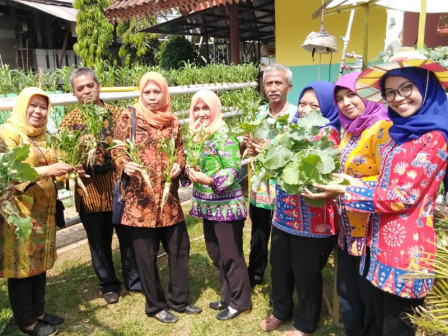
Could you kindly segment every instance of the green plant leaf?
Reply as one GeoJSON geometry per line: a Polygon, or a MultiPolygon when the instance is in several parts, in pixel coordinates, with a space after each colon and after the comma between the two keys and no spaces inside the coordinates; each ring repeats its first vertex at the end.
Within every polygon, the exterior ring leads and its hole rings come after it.
{"type": "Polygon", "coordinates": [[[16,227],[15,232],[17,236],[19,239],[23,239],[29,236],[32,230],[33,225],[32,220],[33,219],[29,216],[25,218],[20,217],[18,214],[11,214],[8,218],[8,223],[12,224],[16,227]]]}

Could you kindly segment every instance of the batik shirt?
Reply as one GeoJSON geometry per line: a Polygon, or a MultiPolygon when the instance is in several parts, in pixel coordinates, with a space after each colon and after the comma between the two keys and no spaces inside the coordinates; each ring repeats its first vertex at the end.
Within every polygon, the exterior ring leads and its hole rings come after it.
{"type": "Polygon", "coordinates": [[[247,211],[244,198],[242,193],[241,186],[238,181],[238,177],[240,169],[240,157],[239,142],[233,135],[224,140],[222,140],[228,132],[227,127],[221,127],[210,139],[206,140],[201,157],[199,165],[200,171],[213,178],[212,187],[198,183],[193,183],[193,197],[190,215],[214,221],[230,221],[245,220],[247,216],[247,211]]]}
{"type": "MultiPolygon", "coordinates": [[[[290,234],[304,237],[317,238],[325,238],[339,233],[339,219],[336,202],[333,199],[327,200],[323,207],[312,207],[306,202],[302,196],[298,195],[289,195],[276,184],[276,189],[277,195],[275,201],[275,206],[272,225],[278,229],[290,234]]],[[[340,135],[339,131],[332,127],[322,128],[320,133],[316,138],[321,137],[326,129],[331,129],[328,137],[337,146],[340,142],[340,135]]]]}
{"type": "MultiPolygon", "coordinates": [[[[362,132],[358,137],[349,132],[345,133],[340,145],[341,154],[340,158],[341,162],[341,172],[357,178],[361,178],[366,181],[376,181],[379,174],[381,162],[381,152],[385,143],[388,139],[388,129],[392,124],[390,121],[380,120],[362,132]]],[[[343,200],[340,201],[340,215],[341,231],[339,235],[339,246],[350,255],[357,256],[361,256],[365,247],[366,239],[366,227],[371,214],[350,211],[346,212],[343,200]]]]}
{"type": "MultiPolygon", "coordinates": [[[[258,187],[256,191],[250,190],[250,203],[258,207],[270,210],[274,210],[275,192],[276,189],[275,184],[275,180],[271,179],[270,180],[261,182],[258,187]]],[[[297,110],[297,106],[291,104],[287,102],[284,107],[278,116],[288,115],[290,123],[297,110]]],[[[270,115],[269,110],[269,105],[267,104],[260,107],[259,111],[256,117],[256,121],[265,118],[275,119],[270,115]]]]}
{"type": "MultiPolygon", "coordinates": [[[[421,298],[427,295],[433,284],[434,263],[436,248],[436,238],[433,220],[433,214],[439,187],[445,175],[448,159],[447,146],[444,136],[439,131],[432,131],[418,138],[399,145],[389,138],[382,152],[382,163],[378,182],[366,182],[364,187],[349,186],[343,196],[347,211],[351,209],[358,212],[373,213],[371,229],[369,233],[370,247],[370,260],[367,278],[373,285],[386,292],[405,298],[421,298]],[[409,273],[422,272],[428,273],[428,277],[409,276],[409,273]]],[[[361,273],[364,266],[361,262],[361,273]]]]}

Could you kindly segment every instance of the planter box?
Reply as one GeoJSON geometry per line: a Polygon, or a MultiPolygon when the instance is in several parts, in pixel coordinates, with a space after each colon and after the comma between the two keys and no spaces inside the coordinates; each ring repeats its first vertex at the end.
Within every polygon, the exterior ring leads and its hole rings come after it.
{"type": "Polygon", "coordinates": [[[448,26],[438,26],[437,29],[438,34],[441,36],[448,36],[448,26]]]}

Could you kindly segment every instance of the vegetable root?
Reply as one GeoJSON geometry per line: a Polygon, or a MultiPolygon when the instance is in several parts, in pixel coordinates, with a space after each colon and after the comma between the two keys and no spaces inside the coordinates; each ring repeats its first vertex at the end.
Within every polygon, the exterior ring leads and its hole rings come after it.
{"type": "Polygon", "coordinates": [[[162,215],[164,206],[166,203],[169,195],[171,183],[171,181],[167,181],[164,183],[164,187],[162,195],[161,212],[160,214],[162,215]]]}
{"type": "Polygon", "coordinates": [[[73,196],[75,195],[75,191],[76,185],[78,185],[87,197],[88,193],[88,192],[83,182],[79,176],[77,172],[71,172],[69,175],[69,189],[73,196]]]}

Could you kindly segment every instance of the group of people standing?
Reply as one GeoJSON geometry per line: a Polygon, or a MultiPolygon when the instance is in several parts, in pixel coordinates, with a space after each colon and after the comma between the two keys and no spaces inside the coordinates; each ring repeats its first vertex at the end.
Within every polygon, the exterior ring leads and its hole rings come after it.
{"type": "MultiPolygon", "coordinates": [[[[293,326],[284,336],[311,335],[317,328],[321,314],[323,286],[321,272],[336,244],[338,252],[337,285],[342,317],[347,335],[415,335],[415,328],[404,315],[423,302],[433,283],[435,243],[433,214],[436,198],[447,167],[448,104],[444,88],[436,75],[445,69],[430,63],[402,58],[381,74],[377,67],[344,75],[335,84],[319,81],[310,83],[300,92],[298,106],[288,103],[286,97],[292,86],[291,70],[279,64],[269,67],[264,71],[262,88],[269,103],[260,108],[257,119],[287,117],[292,124],[312,110],[319,110],[328,121],[315,138],[327,136],[341,152],[341,176],[349,176],[350,185],[314,185],[323,191],[289,195],[271,179],[250,194],[249,212],[238,181],[242,152],[256,156],[270,140],[246,136],[241,141],[232,135],[222,116],[220,99],[213,91],[201,90],[191,97],[189,131],[194,143],[202,151],[197,165],[188,166],[190,151],[185,152],[179,121],[171,110],[168,83],[160,73],[150,72],[141,77],[139,99],[133,106],[122,110],[105,103],[99,98],[100,84],[93,71],[87,68],[76,68],[70,79],[74,94],[81,104],[92,103],[109,111],[98,144],[98,159],[95,165],[74,167],[57,160],[58,152],[46,146],[46,127],[50,103],[48,95],[38,88],[27,88],[20,93],[10,119],[0,128],[0,138],[9,148],[27,142],[32,148],[28,161],[40,175],[36,181],[17,185],[4,198],[22,194],[33,198],[34,204],[19,204],[33,219],[32,234],[19,242],[13,229],[0,218],[0,277],[8,278],[9,297],[15,320],[22,332],[29,335],[55,335],[64,318],[45,312],[45,278],[55,259],[55,178],[62,182],[68,172],[77,171],[87,188],[87,195],[78,187],[75,194],[76,206],[87,233],[93,265],[104,298],[109,305],[118,302],[121,285],[113,267],[111,242],[114,229],[119,239],[124,284],[128,290],[141,292],[146,298],[145,313],[163,323],[175,323],[179,318],[174,312],[197,315],[203,309],[188,302],[188,266],[190,242],[178,193],[179,184],[193,184],[191,215],[202,219],[206,249],[218,272],[221,289],[221,298],[209,303],[209,308],[217,310],[217,320],[230,320],[252,309],[251,288],[262,283],[268,261],[269,239],[272,289],[270,300],[273,310],[258,326],[268,332],[293,318],[293,326]],[[121,224],[112,226],[112,189],[115,179],[126,176],[130,179],[127,188],[121,190],[126,201],[121,224]],[[161,242],[168,256],[169,274],[168,294],[166,298],[158,273],[157,256],[161,242]],[[133,162],[121,146],[105,150],[114,139],[135,141],[142,162],[133,162]],[[248,211],[252,222],[249,262],[247,267],[243,251],[243,228],[248,211]],[[160,150],[160,142],[168,138],[174,139],[174,164],[168,165],[167,153],[160,150]],[[305,199],[326,199],[322,207],[311,207],[305,199]],[[171,184],[166,201],[164,190],[167,180],[167,168],[171,184]],[[150,185],[143,179],[142,168],[148,173],[150,185]],[[294,309],[294,289],[298,299],[294,309]],[[426,272],[428,276],[419,275],[416,271],[426,272]]],[[[81,106],[65,116],[59,128],[82,131],[87,125],[81,106]]]]}

